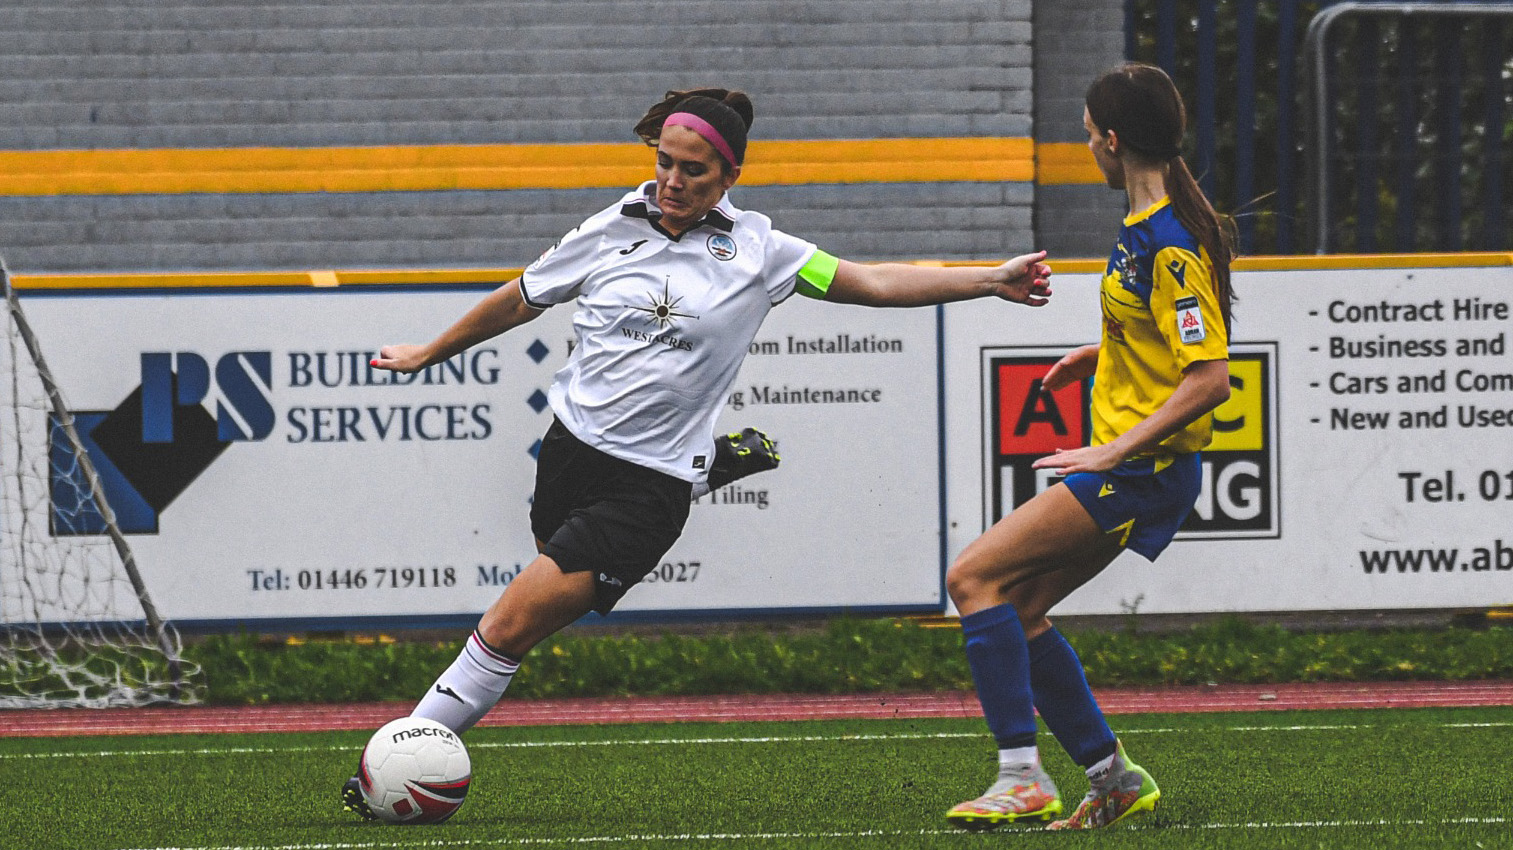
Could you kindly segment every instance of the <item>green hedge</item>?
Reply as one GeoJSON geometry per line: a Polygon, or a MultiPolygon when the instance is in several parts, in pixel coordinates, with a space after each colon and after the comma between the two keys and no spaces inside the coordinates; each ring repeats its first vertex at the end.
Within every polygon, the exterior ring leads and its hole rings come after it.
{"type": "MultiPolygon", "coordinates": [[[[864,693],[971,689],[959,628],[926,628],[914,621],[838,619],[817,630],[771,632],[750,628],[706,635],[562,633],[531,652],[510,690],[511,698],[749,693],[864,693]]],[[[1513,679],[1513,628],[1465,628],[1323,632],[1297,632],[1233,619],[1173,634],[1077,631],[1067,636],[1082,657],[1091,683],[1095,686],[1314,681],[1513,679]]],[[[185,646],[185,657],[201,665],[207,688],[208,703],[249,704],[406,700],[418,698],[457,654],[461,642],[277,642],[243,635],[210,637],[185,646]]]]}

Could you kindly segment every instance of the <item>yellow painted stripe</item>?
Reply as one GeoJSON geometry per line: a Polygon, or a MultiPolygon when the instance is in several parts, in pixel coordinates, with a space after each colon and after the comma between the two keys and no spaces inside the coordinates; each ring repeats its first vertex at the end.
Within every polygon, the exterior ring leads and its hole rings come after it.
{"type": "Polygon", "coordinates": [[[1297,256],[1259,256],[1239,258],[1233,265],[1234,269],[1246,271],[1325,270],[1382,269],[1403,268],[1439,268],[1492,267],[1513,265],[1513,252],[1466,252],[1460,253],[1392,254],[1344,254],[1297,256]]]}
{"type": "MultiPolygon", "coordinates": [[[[96,290],[142,288],[243,288],[295,286],[501,284],[520,275],[521,267],[452,269],[384,269],[241,272],[145,272],[101,274],[32,273],[12,275],[12,284],[19,290],[96,290]]],[[[1233,266],[1237,271],[1300,271],[1405,268],[1464,268],[1513,266],[1513,253],[1488,252],[1451,254],[1348,255],[1240,258],[1233,266]]],[[[1102,273],[1106,259],[1053,259],[1048,262],[1056,274],[1102,273]]],[[[957,261],[921,260],[911,262],[922,266],[979,267],[997,265],[990,261],[957,261]]]]}
{"type": "Polygon", "coordinates": [[[313,286],[322,280],[323,272],[248,272],[131,273],[97,274],[12,274],[12,285],[19,290],[67,290],[128,289],[133,288],[174,289],[204,287],[211,288],[231,288],[288,286],[313,286]]]}
{"type": "MultiPolygon", "coordinates": [[[[1301,271],[1418,268],[1461,268],[1513,266],[1513,252],[1468,252],[1462,253],[1389,254],[1371,255],[1355,254],[1239,257],[1231,265],[1232,270],[1244,272],[1263,271],[1301,271]]],[[[1091,273],[1100,274],[1106,269],[1107,259],[1065,259],[1051,258],[1046,261],[1054,273],[1069,274],[1091,273]]],[[[989,262],[950,261],[946,265],[993,265],[989,262]]]]}
{"type": "MultiPolygon", "coordinates": [[[[281,148],[27,151],[0,151],[0,195],[58,195],[291,193],[629,187],[651,177],[652,152],[642,144],[588,144],[450,145],[299,149],[281,148]]],[[[747,185],[966,181],[970,182],[1033,181],[1035,144],[1025,138],[933,138],[921,139],[817,140],[752,142],[741,182],[747,185]]]]}
{"type": "Polygon", "coordinates": [[[1036,143],[1036,182],[1041,185],[1105,185],[1105,179],[1086,143],[1036,143]]]}
{"type": "Polygon", "coordinates": [[[297,287],[326,287],[346,285],[382,284],[386,285],[504,283],[520,275],[522,268],[482,268],[474,269],[317,270],[305,271],[179,272],[146,272],[89,274],[45,273],[12,275],[12,285],[19,290],[76,290],[222,288],[297,287]]]}

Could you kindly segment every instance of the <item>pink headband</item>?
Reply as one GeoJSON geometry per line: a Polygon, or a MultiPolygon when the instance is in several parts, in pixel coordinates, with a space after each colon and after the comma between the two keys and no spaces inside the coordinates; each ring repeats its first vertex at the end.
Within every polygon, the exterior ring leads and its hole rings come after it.
{"type": "Polygon", "coordinates": [[[689,112],[674,112],[666,119],[663,126],[683,126],[693,130],[710,143],[727,162],[732,165],[739,165],[730,146],[716,128],[703,118],[689,112]]]}

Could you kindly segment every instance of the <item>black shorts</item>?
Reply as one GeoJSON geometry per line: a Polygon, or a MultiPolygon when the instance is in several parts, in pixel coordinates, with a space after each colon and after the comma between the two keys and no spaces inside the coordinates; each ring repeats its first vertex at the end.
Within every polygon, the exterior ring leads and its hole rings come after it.
{"type": "Polygon", "coordinates": [[[588,571],[596,573],[594,611],[607,615],[627,590],[656,568],[683,531],[690,511],[692,487],[691,483],[608,455],[579,441],[556,419],[543,439],[537,459],[536,486],[530,514],[533,535],[544,544],[541,552],[554,560],[564,573],[588,571]]]}

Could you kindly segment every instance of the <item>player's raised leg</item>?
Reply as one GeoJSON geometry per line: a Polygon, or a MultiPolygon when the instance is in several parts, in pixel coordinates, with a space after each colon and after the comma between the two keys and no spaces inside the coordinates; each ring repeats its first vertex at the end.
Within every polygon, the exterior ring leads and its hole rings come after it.
{"type": "Polygon", "coordinates": [[[737,480],[759,472],[775,469],[781,461],[775,442],[763,432],[747,426],[743,431],[719,435],[715,439],[714,457],[706,479],[693,485],[692,497],[696,499],[737,480]]]}

